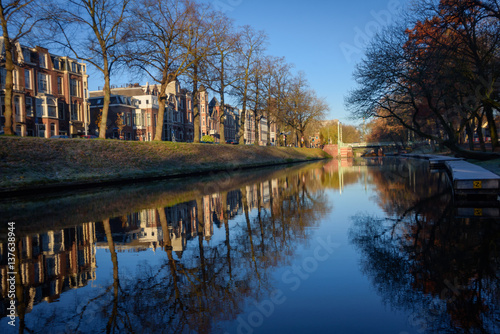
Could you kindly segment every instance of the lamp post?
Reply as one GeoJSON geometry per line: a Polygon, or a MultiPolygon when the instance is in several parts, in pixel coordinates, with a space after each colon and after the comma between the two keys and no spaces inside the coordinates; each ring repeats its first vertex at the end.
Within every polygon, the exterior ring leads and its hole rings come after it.
{"type": "Polygon", "coordinates": [[[338,155],[340,158],[341,152],[341,135],[340,130],[341,132],[340,128],[341,129],[340,125],[340,121],[338,121],[338,144],[337,142],[338,150],[338,155]]]}

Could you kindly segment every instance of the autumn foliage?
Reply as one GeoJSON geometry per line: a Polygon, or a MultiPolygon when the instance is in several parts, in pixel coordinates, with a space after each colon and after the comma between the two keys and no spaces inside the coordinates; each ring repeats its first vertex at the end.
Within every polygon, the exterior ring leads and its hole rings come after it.
{"type": "Polygon", "coordinates": [[[494,119],[495,113],[500,107],[500,88],[497,83],[500,75],[500,56],[497,51],[500,46],[500,21],[494,10],[486,6],[491,2],[471,1],[443,0],[437,3],[422,0],[417,2],[411,13],[402,21],[395,24],[374,39],[367,50],[365,59],[358,67],[354,75],[359,84],[359,88],[352,92],[346,101],[353,109],[353,114],[360,117],[378,117],[391,119],[390,123],[397,123],[421,137],[443,145],[460,154],[478,157],[493,156],[466,151],[462,145],[466,137],[471,138],[478,132],[482,131],[480,124],[487,124],[487,134],[491,135],[492,149],[498,147],[497,128],[494,119]]]}

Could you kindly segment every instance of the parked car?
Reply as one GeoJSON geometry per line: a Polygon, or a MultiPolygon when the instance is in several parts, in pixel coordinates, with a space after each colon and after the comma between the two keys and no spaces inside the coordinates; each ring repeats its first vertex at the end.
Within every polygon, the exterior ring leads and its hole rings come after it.
{"type": "Polygon", "coordinates": [[[82,135],[81,138],[88,139],[94,139],[98,138],[97,136],[93,135],[82,135]]]}
{"type": "Polygon", "coordinates": [[[227,140],[226,143],[229,144],[236,145],[239,143],[233,140],[227,140]]]}
{"type": "Polygon", "coordinates": [[[54,135],[56,136],[52,136],[49,138],[54,139],[69,139],[70,137],[66,135],[54,135]]]}

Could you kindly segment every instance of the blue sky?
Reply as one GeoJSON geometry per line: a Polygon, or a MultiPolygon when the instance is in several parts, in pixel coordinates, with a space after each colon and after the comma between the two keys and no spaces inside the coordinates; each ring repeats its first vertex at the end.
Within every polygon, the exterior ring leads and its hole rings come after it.
{"type": "MultiPolygon", "coordinates": [[[[355,87],[352,75],[356,63],[362,59],[363,48],[376,31],[396,17],[398,10],[410,0],[354,0],[348,1],[304,0],[208,0],[234,20],[237,26],[250,25],[256,29],[266,31],[269,37],[268,54],[275,56],[285,56],[288,62],[295,65],[295,70],[305,72],[311,86],[319,96],[325,98],[331,109],[325,119],[339,119],[346,123],[355,124],[360,122],[349,119],[349,115],[344,105],[344,98],[349,91],[355,87]]],[[[96,89],[102,80],[92,80],[99,76],[91,73],[90,90],[96,89]]],[[[127,79],[118,83],[119,78],[113,78],[113,84],[125,84],[127,79]]]]}
{"type": "Polygon", "coordinates": [[[344,104],[344,96],[356,86],[351,76],[356,64],[363,58],[362,50],[371,36],[386,23],[395,19],[398,9],[404,6],[407,0],[358,0],[336,1],[314,0],[220,0],[219,3],[235,4],[231,7],[224,7],[228,16],[235,19],[238,26],[248,24],[259,30],[265,30],[269,37],[268,53],[275,56],[285,56],[288,62],[295,64],[295,69],[304,71],[312,87],[318,95],[325,98],[331,109],[326,118],[336,119],[353,124],[358,122],[349,119],[344,104]]]}

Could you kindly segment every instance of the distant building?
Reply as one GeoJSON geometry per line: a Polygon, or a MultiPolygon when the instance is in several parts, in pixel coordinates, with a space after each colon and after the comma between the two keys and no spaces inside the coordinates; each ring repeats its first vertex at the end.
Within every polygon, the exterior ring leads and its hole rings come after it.
{"type": "MultiPolygon", "coordinates": [[[[227,104],[224,107],[224,135],[226,142],[238,142],[239,120],[239,114],[238,109],[227,104]]],[[[221,129],[220,125],[221,107],[220,103],[214,96],[209,104],[208,122],[206,123],[210,126],[208,134],[213,136],[216,142],[220,142],[221,137],[220,134],[221,129]]]]}
{"type": "MultiPolygon", "coordinates": [[[[258,144],[262,146],[266,146],[268,142],[268,137],[269,137],[271,145],[276,145],[276,124],[272,122],[271,127],[268,126],[268,122],[266,117],[261,116],[258,120],[258,125],[257,131],[258,139],[258,144]]],[[[253,110],[247,109],[245,114],[244,135],[244,144],[254,144],[256,140],[255,127],[255,114],[253,110]]]]}
{"type": "MultiPolygon", "coordinates": [[[[32,48],[15,43],[13,53],[14,57],[13,86],[13,115],[14,127],[17,134],[23,136],[31,136],[48,138],[55,135],[64,135],[75,136],[87,134],[89,119],[89,111],[87,103],[88,77],[86,73],[86,64],[75,59],[49,53],[48,49],[37,46],[32,48]]],[[[5,123],[5,85],[6,71],[4,62],[0,62],[0,130],[2,130],[5,123]]],[[[5,57],[5,50],[4,39],[0,36],[0,60],[5,57]]]]}
{"type": "MultiPolygon", "coordinates": [[[[154,139],[158,120],[159,102],[159,89],[157,85],[151,86],[147,84],[143,86],[136,84],[131,84],[124,87],[113,87],[111,91],[112,95],[108,113],[106,138],[119,138],[127,140],[150,141],[154,139]],[[123,123],[121,131],[118,125],[120,122],[119,117],[123,123]]],[[[192,104],[192,94],[186,90],[181,88],[179,82],[175,81],[169,84],[167,88],[167,98],[165,108],[162,140],[173,141],[192,142],[194,138],[194,130],[192,104]]],[[[103,105],[103,90],[90,92],[91,114],[91,133],[98,135],[98,124],[103,105]]]]}

